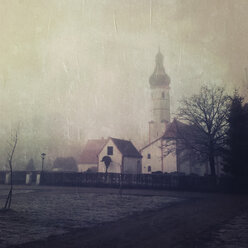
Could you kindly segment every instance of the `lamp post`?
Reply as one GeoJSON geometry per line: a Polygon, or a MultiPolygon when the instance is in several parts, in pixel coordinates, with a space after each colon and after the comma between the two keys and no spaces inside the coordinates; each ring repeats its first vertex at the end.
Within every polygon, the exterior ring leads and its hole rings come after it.
{"type": "Polygon", "coordinates": [[[46,154],[44,153],[41,154],[42,162],[42,171],[43,173],[44,165],[44,161],[46,154]]]}

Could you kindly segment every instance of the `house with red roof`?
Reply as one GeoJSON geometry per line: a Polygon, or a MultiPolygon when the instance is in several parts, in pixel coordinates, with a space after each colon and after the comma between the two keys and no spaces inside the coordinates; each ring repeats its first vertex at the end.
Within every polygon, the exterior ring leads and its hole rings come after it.
{"type": "Polygon", "coordinates": [[[89,170],[93,171],[97,171],[98,165],[98,155],[104,146],[107,142],[107,139],[101,138],[103,139],[96,139],[88,140],[88,141],[85,146],[81,155],[80,156],[78,163],[78,171],[80,172],[84,172],[89,170]]]}
{"type": "Polygon", "coordinates": [[[121,139],[111,138],[105,139],[100,139],[88,140],[88,141],[80,157],[78,165],[78,171],[81,172],[89,171],[90,170],[96,172],[106,172],[106,166],[105,161],[109,160],[109,164],[107,167],[107,171],[111,173],[137,174],[141,173],[141,162],[142,156],[136,148],[131,141],[121,139]]]}

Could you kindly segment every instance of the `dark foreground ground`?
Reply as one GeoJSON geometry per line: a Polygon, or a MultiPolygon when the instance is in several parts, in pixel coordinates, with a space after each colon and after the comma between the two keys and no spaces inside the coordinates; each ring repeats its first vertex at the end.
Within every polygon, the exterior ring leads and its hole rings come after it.
{"type": "MultiPolygon", "coordinates": [[[[184,198],[188,199],[186,201],[175,203],[158,210],[137,213],[114,222],[99,224],[95,227],[75,229],[67,233],[55,236],[51,236],[45,239],[11,247],[33,248],[44,247],[54,247],[63,248],[67,247],[98,248],[106,247],[110,248],[121,247],[137,248],[176,247],[204,247],[208,248],[217,247],[248,247],[248,218],[247,214],[248,204],[248,196],[221,194],[195,193],[160,191],[134,190],[124,190],[124,194],[152,194],[184,198]]],[[[81,189],[92,192],[107,191],[116,191],[113,189],[88,189],[81,189]]]]}

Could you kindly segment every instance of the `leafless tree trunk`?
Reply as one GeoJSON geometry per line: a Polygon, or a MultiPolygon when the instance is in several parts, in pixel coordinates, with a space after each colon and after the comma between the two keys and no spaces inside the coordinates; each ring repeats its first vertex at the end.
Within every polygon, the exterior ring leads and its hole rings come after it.
{"type": "Polygon", "coordinates": [[[214,178],[216,176],[215,165],[215,157],[219,156],[221,155],[224,144],[226,132],[228,125],[227,120],[227,116],[229,104],[229,97],[224,93],[224,88],[219,87],[212,85],[214,86],[202,86],[199,94],[196,94],[191,97],[182,99],[181,106],[180,105],[178,117],[182,120],[189,124],[190,128],[184,129],[180,137],[185,143],[191,149],[202,158],[205,157],[208,161],[210,166],[211,174],[214,178]]]}
{"type": "Polygon", "coordinates": [[[194,162],[200,161],[204,162],[208,161],[210,168],[211,174],[215,180],[216,175],[215,164],[215,158],[222,155],[225,142],[226,131],[228,127],[227,118],[230,98],[224,93],[224,88],[214,86],[202,86],[199,93],[187,98],[184,98],[181,102],[178,112],[178,119],[184,121],[182,122],[174,120],[171,126],[172,132],[174,129],[174,137],[167,137],[161,148],[163,151],[163,155],[166,156],[171,153],[175,153],[180,154],[181,159],[188,159],[182,157],[189,155],[192,157],[194,162]]]}
{"type": "Polygon", "coordinates": [[[12,161],[14,153],[16,148],[18,138],[17,131],[13,139],[13,143],[10,144],[11,148],[11,152],[8,155],[8,160],[10,172],[10,189],[6,199],[5,204],[3,209],[6,210],[10,209],[11,207],[12,198],[13,184],[13,172],[12,161]]]}

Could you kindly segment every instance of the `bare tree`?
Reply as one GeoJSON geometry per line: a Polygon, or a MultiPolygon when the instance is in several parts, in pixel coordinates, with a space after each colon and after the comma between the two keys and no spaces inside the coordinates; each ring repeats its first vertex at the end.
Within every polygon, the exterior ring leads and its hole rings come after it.
{"type": "Polygon", "coordinates": [[[10,173],[10,189],[6,199],[5,204],[3,208],[5,210],[9,210],[11,207],[12,198],[13,184],[13,171],[12,162],[15,150],[17,145],[18,138],[17,131],[15,135],[12,139],[12,142],[9,144],[11,149],[11,150],[8,154],[8,161],[10,173]]]}
{"type": "Polygon", "coordinates": [[[226,132],[228,125],[227,120],[230,98],[224,93],[224,88],[213,85],[209,86],[206,85],[201,87],[200,92],[188,98],[184,98],[181,102],[178,112],[178,118],[188,124],[188,128],[179,128],[178,135],[182,144],[192,150],[201,160],[206,159],[209,163],[212,177],[216,177],[215,164],[215,158],[220,155],[223,150],[226,132]]]}

